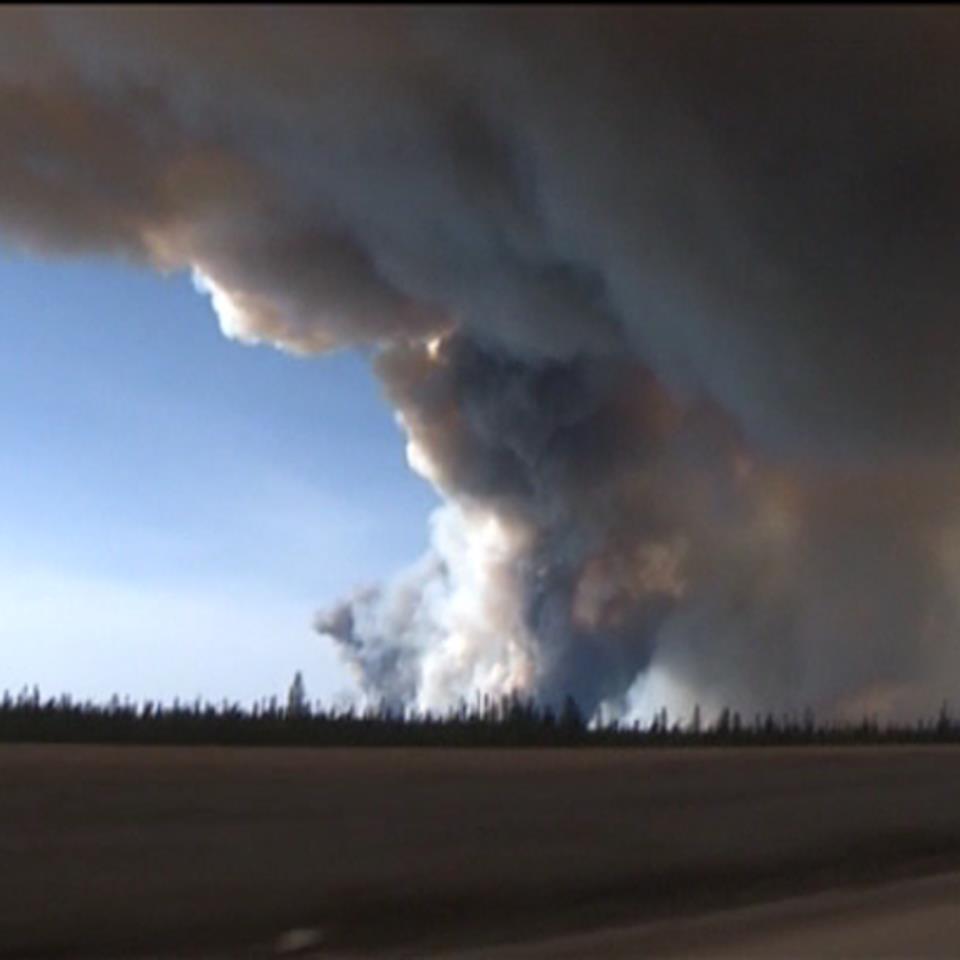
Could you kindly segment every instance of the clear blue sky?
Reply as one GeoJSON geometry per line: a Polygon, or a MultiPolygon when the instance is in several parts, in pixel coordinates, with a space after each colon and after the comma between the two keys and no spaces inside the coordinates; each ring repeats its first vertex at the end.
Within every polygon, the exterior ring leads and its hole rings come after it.
{"type": "Polygon", "coordinates": [[[352,685],[333,653],[309,628],[313,611],[352,587],[381,577],[417,556],[426,542],[425,519],[436,498],[406,467],[403,439],[363,357],[350,353],[303,361],[266,347],[245,347],[221,336],[209,300],[195,291],[187,275],[165,277],[111,260],[31,260],[0,250],[0,689],[38,683],[43,691],[105,698],[115,691],[138,698],[209,697],[245,700],[285,691],[296,668],[303,670],[310,695],[330,701],[352,685]]]}

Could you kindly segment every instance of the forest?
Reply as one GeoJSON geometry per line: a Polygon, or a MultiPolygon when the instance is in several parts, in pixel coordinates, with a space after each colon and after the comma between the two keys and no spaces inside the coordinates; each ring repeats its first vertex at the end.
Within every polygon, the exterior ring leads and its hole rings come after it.
{"type": "Polygon", "coordinates": [[[664,707],[648,722],[588,722],[575,700],[568,696],[557,709],[517,694],[495,698],[484,696],[444,713],[394,709],[385,704],[364,709],[327,707],[307,700],[301,674],[297,674],[284,701],[272,696],[247,707],[227,701],[136,702],[115,696],[105,703],[75,701],[66,695],[44,699],[37,687],[21,690],[15,697],[7,691],[0,702],[0,742],[159,745],[302,746],[577,747],[746,746],[960,743],[960,724],[944,703],[936,714],[909,724],[889,724],[867,715],[855,723],[823,722],[809,708],[800,715],[768,712],[745,716],[726,708],[709,723],[702,722],[699,706],[686,721],[671,720],[664,707]]]}

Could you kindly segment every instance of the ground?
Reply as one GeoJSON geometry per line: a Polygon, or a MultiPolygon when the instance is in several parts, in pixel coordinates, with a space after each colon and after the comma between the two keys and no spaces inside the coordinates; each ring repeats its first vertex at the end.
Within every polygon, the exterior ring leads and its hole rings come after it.
{"type": "MultiPolygon", "coordinates": [[[[339,750],[11,746],[0,749],[0,957],[265,955],[285,946],[319,955],[447,955],[509,958],[559,956],[556,937],[580,944],[580,956],[635,956],[636,937],[665,936],[673,944],[712,914],[736,919],[738,909],[796,895],[935,873],[960,866],[960,749],[945,747],[629,750],[339,750]]],[[[771,922],[784,907],[764,906],[759,930],[783,934],[803,911],[771,922]]],[[[956,904],[958,887],[946,880],[916,910],[956,904]]]]}

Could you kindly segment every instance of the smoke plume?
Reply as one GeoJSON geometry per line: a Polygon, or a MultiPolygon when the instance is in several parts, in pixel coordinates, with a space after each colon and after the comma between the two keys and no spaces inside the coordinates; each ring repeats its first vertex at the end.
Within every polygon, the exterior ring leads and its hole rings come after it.
{"type": "Polygon", "coordinates": [[[0,223],[5,239],[47,256],[97,251],[195,275],[229,336],[309,354],[366,345],[405,434],[410,465],[443,495],[424,558],[387,584],[368,588],[317,616],[318,630],[337,641],[369,698],[439,708],[478,694],[520,690],[552,702],[571,692],[588,711],[643,712],[662,694],[684,704],[907,714],[960,691],[960,326],[954,318],[960,299],[960,17],[950,9],[481,9],[5,9],[0,15],[0,223]]]}

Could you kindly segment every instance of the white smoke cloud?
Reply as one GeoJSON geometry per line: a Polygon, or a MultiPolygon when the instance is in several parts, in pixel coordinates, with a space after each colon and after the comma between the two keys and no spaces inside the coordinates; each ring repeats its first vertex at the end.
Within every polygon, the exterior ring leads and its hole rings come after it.
{"type": "Polygon", "coordinates": [[[674,698],[842,712],[867,694],[893,712],[938,699],[957,676],[958,572],[942,531],[957,529],[960,326],[952,321],[960,287],[955,261],[960,220],[957,19],[936,10],[861,11],[624,9],[467,10],[235,8],[228,13],[182,9],[17,9],[0,12],[0,230],[8,240],[41,253],[105,252],[192,274],[230,337],[306,354],[373,346],[383,384],[409,437],[409,461],[448,501],[433,521],[431,549],[414,568],[321,616],[320,627],[338,639],[369,695],[427,707],[519,687],[550,700],[571,691],[586,705],[629,714],[672,685],[674,698]]]}

